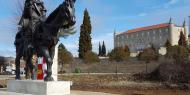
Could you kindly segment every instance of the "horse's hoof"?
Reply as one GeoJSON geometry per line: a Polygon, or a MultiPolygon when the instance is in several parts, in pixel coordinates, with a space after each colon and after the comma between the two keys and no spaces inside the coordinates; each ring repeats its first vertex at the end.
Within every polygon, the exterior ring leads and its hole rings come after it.
{"type": "Polygon", "coordinates": [[[15,77],[15,80],[21,80],[21,78],[19,78],[15,77]]]}
{"type": "Polygon", "coordinates": [[[46,77],[45,76],[44,81],[48,82],[49,81],[54,81],[53,77],[46,77]]]}

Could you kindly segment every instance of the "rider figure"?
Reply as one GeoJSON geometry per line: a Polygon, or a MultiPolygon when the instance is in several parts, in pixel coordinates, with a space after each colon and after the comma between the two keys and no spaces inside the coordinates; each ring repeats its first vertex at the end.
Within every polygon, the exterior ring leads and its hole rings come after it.
{"type": "Polygon", "coordinates": [[[22,28],[28,28],[32,29],[31,32],[34,32],[34,27],[36,23],[37,25],[37,22],[42,21],[44,21],[46,18],[46,10],[44,6],[44,3],[40,0],[26,0],[25,3],[24,10],[21,18],[19,24],[22,28]]]}
{"type": "Polygon", "coordinates": [[[38,22],[44,21],[46,18],[46,9],[45,9],[43,1],[39,0],[26,0],[25,3],[24,10],[21,18],[18,24],[21,28],[21,30],[24,30],[22,34],[23,34],[25,40],[24,40],[25,42],[23,43],[27,44],[27,47],[32,47],[32,43],[31,45],[32,42],[33,34],[35,30],[35,26],[39,23],[38,22]]]}
{"type": "Polygon", "coordinates": [[[17,39],[17,43],[19,43],[18,41],[23,41],[21,42],[20,43],[24,44],[23,48],[24,50],[23,54],[29,56],[31,52],[28,52],[28,50],[33,50],[33,33],[34,35],[36,25],[40,23],[39,22],[45,21],[46,17],[46,9],[45,9],[43,1],[39,0],[26,0],[25,3],[23,13],[21,18],[18,24],[20,26],[19,33],[23,35],[22,38],[24,40],[18,40],[17,39]]]}

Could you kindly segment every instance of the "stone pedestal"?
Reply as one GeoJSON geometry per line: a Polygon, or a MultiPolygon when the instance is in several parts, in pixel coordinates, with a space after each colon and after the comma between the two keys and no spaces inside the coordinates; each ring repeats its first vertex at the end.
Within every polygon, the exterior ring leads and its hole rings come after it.
{"type": "Polygon", "coordinates": [[[58,50],[59,42],[55,47],[55,52],[53,61],[52,70],[52,76],[54,79],[54,81],[57,81],[58,79],[58,50]]]}
{"type": "Polygon", "coordinates": [[[10,80],[9,82],[8,80],[7,88],[8,92],[13,92],[26,94],[39,95],[68,95],[70,94],[70,90],[71,82],[69,81],[57,81],[47,82],[41,81],[25,80],[10,80]]]}

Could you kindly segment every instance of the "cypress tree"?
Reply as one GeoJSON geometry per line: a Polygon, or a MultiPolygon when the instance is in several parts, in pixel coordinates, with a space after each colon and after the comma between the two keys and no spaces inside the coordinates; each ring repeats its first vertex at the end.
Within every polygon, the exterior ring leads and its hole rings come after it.
{"type": "Polygon", "coordinates": [[[170,47],[172,46],[169,40],[167,38],[166,44],[165,42],[165,46],[168,54],[168,52],[170,47]]]}
{"type": "Polygon", "coordinates": [[[98,56],[102,56],[102,48],[100,42],[99,43],[99,52],[98,56]]]}
{"type": "Polygon", "coordinates": [[[106,47],[104,42],[103,40],[102,51],[102,56],[106,56],[106,47]]]}
{"type": "Polygon", "coordinates": [[[83,23],[80,28],[80,32],[79,45],[79,58],[84,58],[85,53],[89,51],[92,51],[91,35],[91,32],[92,28],[89,14],[87,10],[88,9],[85,9],[84,14],[83,23]]]}
{"type": "Polygon", "coordinates": [[[124,50],[125,52],[129,52],[130,54],[130,50],[128,46],[129,45],[125,45],[124,50]]]}
{"type": "Polygon", "coordinates": [[[180,38],[178,42],[179,47],[180,46],[182,46],[186,47],[187,45],[186,39],[184,34],[182,33],[184,32],[180,32],[180,38]]]}
{"type": "Polygon", "coordinates": [[[171,46],[171,44],[169,40],[167,38],[167,40],[165,44],[166,49],[167,48],[171,46]]]}
{"type": "Polygon", "coordinates": [[[151,45],[151,49],[155,51],[156,53],[156,49],[152,43],[151,45]]]}

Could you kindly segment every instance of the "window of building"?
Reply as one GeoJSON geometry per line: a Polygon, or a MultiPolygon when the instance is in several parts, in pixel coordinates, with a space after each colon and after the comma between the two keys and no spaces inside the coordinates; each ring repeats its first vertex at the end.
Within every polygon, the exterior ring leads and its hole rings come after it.
{"type": "Polygon", "coordinates": [[[142,31],[142,36],[144,36],[144,33],[142,31]]]}
{"type": "Polygon", "coordinates": [[[124,36],[123,34],[121,39],[124,40],[124,36]]]}
{"type": "Polygon", "coordinates": [[[128,38],[128,35],[126,35],[126,38],[128,38]]]}
{"type": "Polygon", "coordinates": [[[117,40],[119,41],[120,40],[118,35],[117,40]]]}
{"type": "Polygon", "coordinates": [[[134,35],[130,34],[130,38],[133,38],[133,36],[134,35]]]}
{"type": "Polygon", "coordinates": [[[153,30],[153,31],[154,36],[156,31],[154,30],[153,30]]]}
{"type": "Polygon", "coordinates": [[[160,48],[162,46],[161,42],[160,44],[160,48]]]}
{"type": "Polygon", "coordinates": [[[155,36],[153,36],[153,40],[155,40],[155,36]]]}
{"type": "Polygon", "coordinates": [[[167,27],[164,31],[167,33],[169,33],[169,29],[167,27]]]}
{"type": "Polygon", "coordinates": [[[160,29],[159,31],[160,35],[162,33],[162,29],[160,29]]]}

